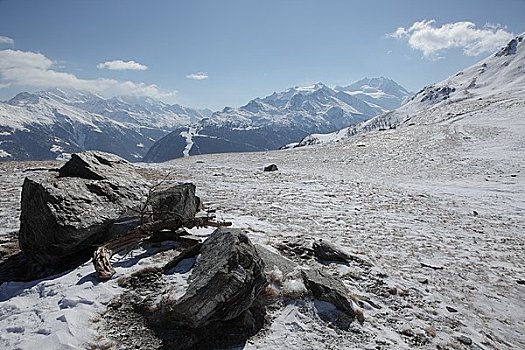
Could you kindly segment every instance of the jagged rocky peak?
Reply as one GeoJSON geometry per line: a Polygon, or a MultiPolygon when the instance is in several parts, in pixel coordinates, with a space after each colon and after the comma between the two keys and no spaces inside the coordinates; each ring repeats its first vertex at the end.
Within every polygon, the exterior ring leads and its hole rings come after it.
{"type": "Polygon", "coordinates": [[[495,57],[499,57],[506,56],[515,55],[519,44],[522,43],[525,37],[525,33],[524,33],[509,41],[509,43],[504,47],[499,50],[495,55],[495,57]]]}
{"type": "Polygon", "coordinates": [[[32,104],[36,104],[39,102],[40,98],[39,96],[28,92],[23,92],[19,93],[7,102],[9,104],[15,106],[23,106],[32,104]]]}

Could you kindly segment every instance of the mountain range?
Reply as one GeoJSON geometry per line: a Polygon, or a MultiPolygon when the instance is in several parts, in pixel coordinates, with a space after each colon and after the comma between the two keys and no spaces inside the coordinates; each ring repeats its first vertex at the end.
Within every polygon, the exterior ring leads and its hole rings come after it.
{"type": "Polygon", "coordinates": [[[55,159],[71,153],[89,149],[101,150],[117,154],[131,161],[140,161],[152,144],[175,128],[193,123],[210,115],[211,110],[198,110],[176,105],[171,105],[149,98],[122,96],[107,99],[92,93],[74,90],[54,89],[33,93],[22,92],[6,102],[0,102],[0,160],[38,160],[55,159]]]}
{"type": "Polygon", "coordinates": [[[175,130],[158,141],[152,146],[144,158],[148,162],[159,162],[190,155],[231,152],[259,151],[277,149],[314,132],[330,132],[371,118],[386,111],[400,106],[411,94],[392,80],[382,77],[370,79],[366,78],[350,85],[331,88],[321,83],[303,87],[293,87],[279,93],[275,92],[264,98],[257,98],[238,108],[227,107],[194,125],[175,130]]]}
{"type": "Polygon", "coordinates": [[[525,32],[513,39],[505,46],[490,56],[438,83],[426,86],[409,99],[399,108],[362,122],[327,134],[312,134],[302,139],[297,146],[301,146],[337,142],[363,132],[378,131],[423,124],[440,123],[458,118],[463,114],[472,112],[472,108],[482,109],[494,101],[506,100],[510,102],[517,98],[523,100],[525,88],[525,32]]]}

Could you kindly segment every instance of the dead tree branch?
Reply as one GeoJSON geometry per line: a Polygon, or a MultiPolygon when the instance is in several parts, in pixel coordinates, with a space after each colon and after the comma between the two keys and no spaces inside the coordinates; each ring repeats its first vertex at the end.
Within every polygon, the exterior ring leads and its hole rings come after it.
{"type": "Polygon", "coordinates": [[[211,221],[207,218],[194,218],[186,220],[182,220],[178,218],[161,220],[140,225],[133,229],[126,235],[108,242],[98,247],[93,254],[93,264],[99,278],[103,280],[109,279],[116,273],[111,265],[110,260],[115,253],[124,249],[135,246],[147,239],[156,232],[166,229],[175,230],[184,227],[188,228],[199,227],[214,227],[231,226],[232,222],[215,222],[211,221]]]}

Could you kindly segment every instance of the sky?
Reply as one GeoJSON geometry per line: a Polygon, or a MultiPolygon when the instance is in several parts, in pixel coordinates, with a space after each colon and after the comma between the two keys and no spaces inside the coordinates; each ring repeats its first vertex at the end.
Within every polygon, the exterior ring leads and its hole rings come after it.
{"type": "Polygon", "coordinates": [[[192,107],[219,110],[226,106],[237,107],[256,97],[263,97],[290,87],[309,85],[319,81],[331,86],[348,84],[365,77],[385,76],[392,79],[411,91],[417,91],[426,85],[442,80],[489,55],[516,35],[525,32],[525,0],[443,0],[437,1],[407,0],[370,0],[366,1],[334,0],[194,0],[190,1],[166,0],[0,0],[0,100],[7,100],[22,91],[34,91],[57,87],[87,90],[107,97],[124,94],[147,96],[192,107]]]}

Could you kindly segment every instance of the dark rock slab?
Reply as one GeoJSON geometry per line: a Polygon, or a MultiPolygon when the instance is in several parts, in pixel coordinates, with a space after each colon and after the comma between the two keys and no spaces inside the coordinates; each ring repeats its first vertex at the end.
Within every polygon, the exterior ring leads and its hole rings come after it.
{"type": "Polygon", "coordinates": [[[200,255],[190,277],[188,289],[183,297],[176,301],[165,300],[161,302],[159,313],[162,322],[168,321],[174,324],[196,329],[205,327],[215,322],[221,322],[236,319],[245,313],[252,305],[266,284],[266,279],[264,273],[264,264],[253,245],[248,238],[240,229],[228,228],[219,228],[203,243],[200,255]]]}
{"type": "Polygon", "coordinates": [[[320,239],[315,241],[312,245],[313,250],[316,257],[321,260],[345,262],[346,263],[350,261],[349,254],[342,249],[342,248],[324,240],[320,239]]]}
{"type": "Polygon", "coordinates": [[[317,259],[323,261],[334,262],[349,263],[353,261],[361,265],[368,266],[372,266],[372,264],[367,258],[363,257],[353,254],[346,252],[343,248],[336,245],[323,239],[320,239],[313,242],[312,247],[314,255],[317,259]]]}
{"type": "Polygon", "coordinates": [[[328,302],[336,306],[340,310],[353,317],[356,316],[354,311],[353,302],[349,292],[343,284],[331,276],[326,273],[316,269],[311,269],[301,271],[305,285],[315,298],[328,302]]]}
{"type": "Polygon", "coordinates": [[[271,164],[267,166],[262,169],[266,172],[277,171],[278,169],[278,168],[275,164],[271,164]]]}

